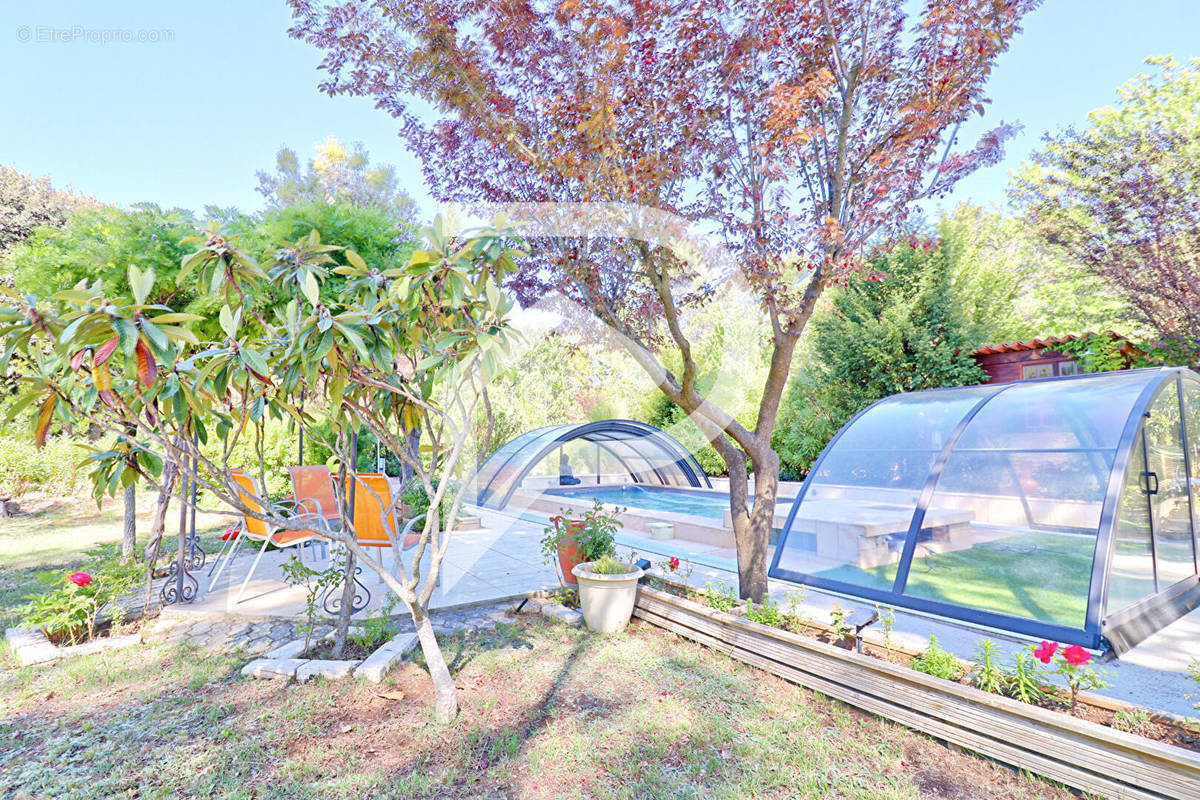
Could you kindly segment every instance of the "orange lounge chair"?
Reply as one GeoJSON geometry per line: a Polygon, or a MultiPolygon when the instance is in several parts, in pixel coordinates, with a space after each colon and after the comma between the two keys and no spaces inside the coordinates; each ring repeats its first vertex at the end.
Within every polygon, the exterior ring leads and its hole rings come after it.
{"type": "Polygon", "coordinates": [[[296,502],[306,513],[315,514],[326,520],[332,527],[340,526],[340,505],[337,500],[329,467],[323,465],[289,466],[289,473],[293,487],[293,495],[296,502]]]}
{"type": "MultiPolygon", "coordinates": [[[[238,538],[238,546],[243,538],[256,542],[261,541],[262,545],[251,567],[242,583],[235,601],[235,605],[241,602],[247,586],[269,544],[281,548],[294,546],[298,547],[307,542],[328,535],[321,530],[288,530],[282,529],[274,530],[264,521],[253,516],[243,515],[242,530],[238,538]]],[[[253,479],[242,471],[232,471],[232,476],[237,484],[240,498],[244,505],[253,512],[261,513],[263,509],[262,500],[263,494],[253,479]]],[[[301,514],[296,517],[315,523],[316,527],[328,530],[328,525],[319,515],[301,514]]],[[[215,585],[221,571],[219,568],[210,585],[215,585]]],[[[236,549],[236,544],[227,559],[232,558],[236,549]]]]}
{"type": "Polygon", "coordinates": [[[392,507],[393,501],[390,484],[386,475],[379,473],[356,473],[354,506],[355,510],[354,523],[358,545],[379,548],[379,563],[383,563],[382,548],[394,546],[402,540],[401,548],[406,551],[419,541],[419,536],[410,532],[408,528],[399,533],[392,507]]]}

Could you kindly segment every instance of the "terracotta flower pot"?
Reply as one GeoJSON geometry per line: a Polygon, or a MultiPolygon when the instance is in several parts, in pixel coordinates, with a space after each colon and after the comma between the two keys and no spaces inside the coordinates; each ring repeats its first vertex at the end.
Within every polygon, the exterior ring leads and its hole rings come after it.
{"type": "Polygon", "coordinates": [[[572,569],[583,561],[578,554],[578,543],[574,535],[583,525],[583,520],[569,520],[558,516],[554,521],[555,526],[566,525],[566,531],[557,549],[560,569],[564,584],[568,587],[574,588],[578,585],[572,569]]]}

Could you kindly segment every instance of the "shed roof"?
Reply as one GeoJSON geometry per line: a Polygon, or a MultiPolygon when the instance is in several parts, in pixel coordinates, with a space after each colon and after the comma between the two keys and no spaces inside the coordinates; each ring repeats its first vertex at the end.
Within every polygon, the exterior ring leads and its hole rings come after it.
{"type": "Polygon", "coordinates": [[[1134,345],[1116,332],[1109,330],[1096,333],[1088,332],[1058,336],[1054,335],[1029,340],[983,346],[972,352],[971,356],[979,356],[1013,352],[1038,350],[1053,347],[1078,340],[1094,336],[1101,336],[1122,341],[1122,350],[1134,350],[1134,345]]]}

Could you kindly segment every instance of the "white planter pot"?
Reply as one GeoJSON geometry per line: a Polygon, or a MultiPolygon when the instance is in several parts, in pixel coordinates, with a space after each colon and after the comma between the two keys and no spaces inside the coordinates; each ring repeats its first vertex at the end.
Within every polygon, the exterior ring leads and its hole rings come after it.
{"type": "Polygon", "coordinates": [[[589,629],[602,633],[611,633],[622,630],[628,623],[631,617],[636,598],[638,582],[645,572],[634,566],[630,572],[619,574],[602,574],[591,572],[591,561],[574,566],[572,572],[577,579],[584,621],[589,629]]]}

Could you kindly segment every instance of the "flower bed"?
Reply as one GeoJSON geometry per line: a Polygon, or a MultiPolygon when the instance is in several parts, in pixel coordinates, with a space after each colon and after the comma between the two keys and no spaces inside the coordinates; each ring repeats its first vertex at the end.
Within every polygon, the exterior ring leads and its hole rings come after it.
{"type": "Polygon", "coordinates": [[[1086,718],[1022,702],[928,674],[866,654],[709,607],[686,596],[697,590],[677,587],[671,592],[644,586],[639,591],[635,616],[665,629],[720,650],[736,658],[847,703],[947,741],[1080,789],[1108,796],[1149,800],[1200,796],[1200,755],[1187,749],[1100,725],[1086,718]]]}

